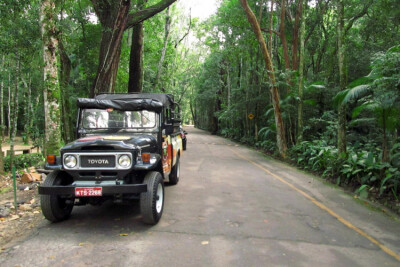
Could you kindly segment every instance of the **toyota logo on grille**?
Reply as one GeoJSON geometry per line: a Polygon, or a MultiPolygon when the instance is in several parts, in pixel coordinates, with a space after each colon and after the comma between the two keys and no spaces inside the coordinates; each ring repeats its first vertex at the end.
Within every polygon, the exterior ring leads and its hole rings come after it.
{"type": "Polygon", "coordinates": [[[96,164],[100,165],[109,164],[109,161],[106,159],[88,159],[88,162],[91,164],[96,164]]]}
{"type": "Polygon", "coordinates": [[[116,155],[84,155],[80,156],[81,163],[81,167],[86,168],[93,168],[91,167],[97,168],[95,167],[102,168],[111,168],[115,167],[115,165],[116,155]]]}

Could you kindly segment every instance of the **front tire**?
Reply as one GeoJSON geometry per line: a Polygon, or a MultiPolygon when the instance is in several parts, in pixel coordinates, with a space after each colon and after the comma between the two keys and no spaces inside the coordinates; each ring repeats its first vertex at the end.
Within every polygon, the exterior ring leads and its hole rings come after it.
{"type": "Polygon", "coordinates": [[[163,178],[159,172],[149,172],[144,179],[144,183],[147,184],[147,192],[140,194],[140,206],[142,217],[142,221],[147,224],[153,225],[157,224],[160,219],[162,215],[164,203],[164,189],[163,178]]]}
{"type": "MultiPolygon", "coordinates": [[[[54,195],[41,195],[40,200],[42,212],[46,219],[52,222],[57,222],[62,221],[68,219],[71,213],[73,208],[73,204],[67,204],[65,199],[61,198],[60,196],[54,195]]],[[[48,174],[43,184],[44,186],[48,186],[61,185],[62,183],[62,173],[57,170],[48,174]]]]}

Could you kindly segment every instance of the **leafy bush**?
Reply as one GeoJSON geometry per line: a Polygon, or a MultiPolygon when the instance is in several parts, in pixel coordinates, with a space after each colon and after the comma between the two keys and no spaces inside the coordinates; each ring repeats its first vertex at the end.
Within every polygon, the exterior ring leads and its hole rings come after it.
{"type": "Polygon", "coordinates": [[[230,138],[237,139],[237,136],[241,136],[240,135],[239,129],[231,128],[225,128],[221,130],[221,135],[225,137],[230,138]]]}
{"type": "Polygon", "coordinates": [[[338,151],[336,147],[329,145],[323,140],[316,140],[311,142],[309,141],[304,141],[290,149],[290,158],[295,161],[296,161],[299,166],[305,169],[314,171],[318,172],[322,172],[324,177],[331,177],[338,173],[338,162],[339,158],[338,155],[338,151]]]}
{"type": "Polygon", "coordinates": [[[260,141],[256,142],[255,146],[259,148],[261,148],[265,151],[269,151],[271,153],[275,151],[276,149],[276,143],[274,141],[268,140],[263,140],[265,141],[260,141]]]}
{"type": "Polygon", "coordinates": [[[255,140],[253,136],[244,136],[238,140],[242,143],[250,145],[254,145],[255,144],[255,140]]]}
{"type": "MultiPolygon", "coordinates": [[[[14,165],[18,171],[18,169],[23,169],[29,167],[39,165],[45,161],[44,157],[39,153],[33,153],[29,154],[25,154],[19,155],[14,156],[14,165]]],[[[4,159],[4,168],[6,172],[11,171],[10,166],[10,156],[6,156],[4,159]]]]}
{"type": "Polygon", "coordinates": [[[379,151],[365,151],[367,150],[356,151],[350,146],[346,157],[342,157],[338,155],[338,151],[336,147],[329,145],[323,140],[317,140],[313,141],[304,141],[290,149],[290,158],[294,161],[302,168],[323,174],[321,176],[335,179],[337,184],[346,184],[358,188],[355,192],[363,196],[368,196],[368,191],[374,188],[379,190],[379,195],[385,194],[392,195],[397,199],[399,198],[400,184],[400,161],[397,156],[400,155],[400,144],[395,144],[391,151],[392,162],[388,163],[381,160],[379,151]]]}

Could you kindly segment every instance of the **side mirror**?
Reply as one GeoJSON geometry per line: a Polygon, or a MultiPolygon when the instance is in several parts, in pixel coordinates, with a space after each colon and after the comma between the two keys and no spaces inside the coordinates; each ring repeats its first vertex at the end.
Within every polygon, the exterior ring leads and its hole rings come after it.
{"type": "Polygon", "coordinates": [[[81,138],[86,136],[87,131],[84,129],[78,129],[76,132],[76,138],[81,138]]]}

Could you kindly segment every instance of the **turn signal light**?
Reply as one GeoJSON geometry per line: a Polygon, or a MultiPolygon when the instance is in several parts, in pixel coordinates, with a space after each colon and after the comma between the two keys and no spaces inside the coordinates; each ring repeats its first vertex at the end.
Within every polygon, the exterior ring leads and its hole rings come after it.
{"type": "Polygon", "coordinates": [[[47,155],[47,162],[50,164],[55,164],[56,162],[56,156],[54,155],[47,155]]]}
{"type": "Polygon", "coordinates": [[[149,163],[150,161],[150,154],[148,153],[142,153],[142,161],[145,163],[149,163]]]}

